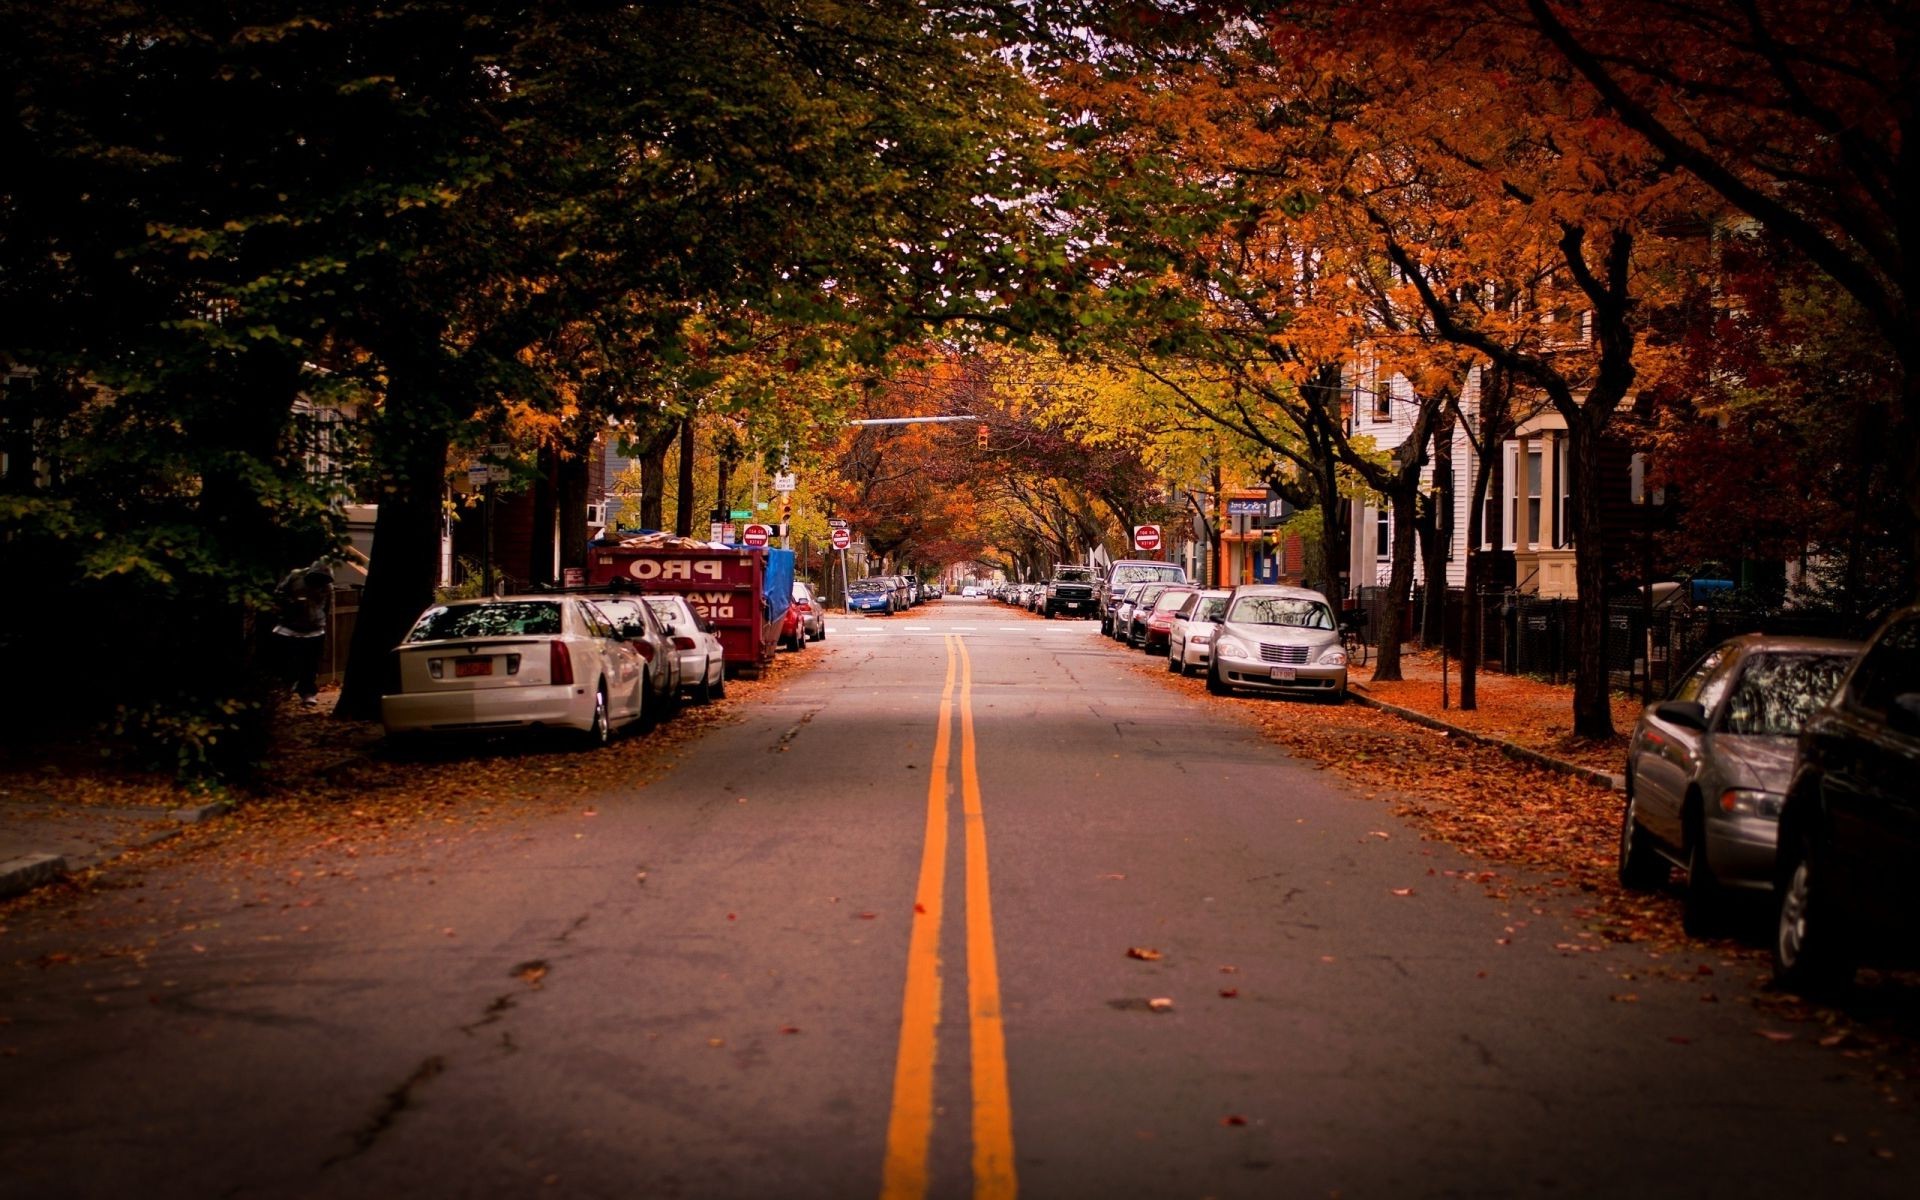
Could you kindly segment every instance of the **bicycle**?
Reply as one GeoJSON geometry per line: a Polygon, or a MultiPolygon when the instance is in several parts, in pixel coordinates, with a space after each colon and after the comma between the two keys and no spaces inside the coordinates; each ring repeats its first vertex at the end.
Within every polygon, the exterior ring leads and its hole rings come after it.
{"type": "Polygon", "coordinates": [[[1341,642],[1346,653],[1349,667],[1365,666],[1368,660],[1369,648],[1364,635],[1357,626],[1350,624],[1342,625],[1341,642]]]}

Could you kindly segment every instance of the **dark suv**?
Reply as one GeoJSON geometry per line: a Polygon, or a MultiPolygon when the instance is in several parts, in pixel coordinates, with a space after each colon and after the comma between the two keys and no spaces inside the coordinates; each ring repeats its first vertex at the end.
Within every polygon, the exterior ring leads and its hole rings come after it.
{"type": "Polygon", "coordinates": [[[1079,616],[1093,616],[1096,611],[1094,570],[1090,567],[1068,564],[1060,564],[1055,567],[1052,577],[1045,586],[1042,604],[1043,615],[1049,619],[1058,614],[1071,614],[1079,616]]]}
{"type": "Polygon", "coordinates": [[[1778,911],[1773,950],[1776,980],[1797,991],[1845,984],[1861,962],[1908,963],[1920,957],[1920,894],[1913,877],[1920,864],[1920,605],[1893,614],[1875,634],[1831,701],[1812,716],[1803,734],[1780,823],[1778,867],[1775,888],[1778,911]]]}

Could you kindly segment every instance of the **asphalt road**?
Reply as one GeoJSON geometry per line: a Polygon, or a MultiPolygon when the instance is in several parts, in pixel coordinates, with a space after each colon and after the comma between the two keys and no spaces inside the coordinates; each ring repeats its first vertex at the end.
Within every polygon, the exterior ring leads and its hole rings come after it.
{"type": "Polygon", "coordinates": [[[478,834],[338,885],[296,938],[282,913],[187,888],[195,932],[164,942],[138,969],[112,959],[48,968],[43,954],[115,935],[54,914],[21,925],[0,946],[0,1195],[810,1197],[1666,1196],[1913,1195],[1920,1189],[1920,1124],[1847,1061],[1800,1032],[1780,1042],[1713,958],[1655,961],[1632,947],[1588,952],[1568,900],[1492,898],[1469,874],[1484,865],[1420,839],[1388,807],[1289,757],[1220,709],[1155,686],[1090,622],[1038,621],[983,602],[951,600],[891,620],[837,621],[815,667],[698,742],[667,778],[597,798],[591,810],[478,834]],[[1651,968],[1681,979],[1621,981],[1651,968]]]}

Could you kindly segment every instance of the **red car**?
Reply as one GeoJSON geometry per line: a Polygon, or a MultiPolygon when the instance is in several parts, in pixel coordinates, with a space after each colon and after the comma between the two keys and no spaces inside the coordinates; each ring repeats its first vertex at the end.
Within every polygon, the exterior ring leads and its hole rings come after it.
{"type": "Polygon", "coordinates": [[[1197,588],[1176,586],[1168,588],[1159,595],[1145,621],[1143,635],[1139,645],[1149,654],[1166,653],[1169,645],[1169,634],[1174,620],[1187,598],[1196,592],[1197,588]]]}
{"type": "Polygon", "coordinates": [[[807,584],[795,582],[792,601],[783,618],[780,637],[780,645],[796,651],[804,649],[808,641],[823,640],[825,636],[825,611],[814,597],[807,584]]]}

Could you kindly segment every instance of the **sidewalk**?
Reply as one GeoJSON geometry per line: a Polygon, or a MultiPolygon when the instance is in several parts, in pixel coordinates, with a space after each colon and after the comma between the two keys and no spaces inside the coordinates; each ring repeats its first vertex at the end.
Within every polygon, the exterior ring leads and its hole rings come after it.
{"type": "Polygon", "coordinates": [[[1378,658],[1350,672],[1350,695],[1359,702],[1466,739],[1497,746],[1513,756],[1613,787],[1621,787],[1627,738],[1641,710],[1639,699],[1616,694],[1611,698],[1616,737],[1602,743],[1572,736],[1572,687],[1482,670],[1477,679],[1478,708],[1470,711],[1459,709],[1459,662],[1451,659],[1446,665],[1446,707],[1442,707],[1442,665],[1439,653],[1405,648],[1401,658],[1403,682],[1370,683],[1378,658]]]}

